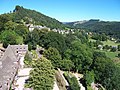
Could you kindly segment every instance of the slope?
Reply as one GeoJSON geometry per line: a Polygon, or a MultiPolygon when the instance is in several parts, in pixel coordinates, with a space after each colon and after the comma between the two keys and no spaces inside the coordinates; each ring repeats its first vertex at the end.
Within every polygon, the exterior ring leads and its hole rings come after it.
{"type": "Polygon", "coordinates": [[[61,29],[65,28],[65,24],[64,26],[62,23],[55,19],[47,16],[41,13],[34,10],[27,9],[22,7],[23,6],[16,6],[14,10],[13,9],[13,13],[8,14],[11,15],[12,19],[13,22],[20,23],[27,23],[25,24],[31,23],[32,24],[46,26],[52,28],[60,28],[61,29]]]}
{"type": "Polygon", "coordinates": [[[91,20],[83,22],[84,23],[78,23],[78,20],[77,22],[67,23],[67,25],[73,28],[78,28],[82,29],[80,28],[84,29],[98,33],[106,33],[104,34],[109,35],[115,37],[120,38],[120,22],[114,22],[110,21],[112,22],[108,21],[101,21],[97,19],[91,19],[91,20]]]}

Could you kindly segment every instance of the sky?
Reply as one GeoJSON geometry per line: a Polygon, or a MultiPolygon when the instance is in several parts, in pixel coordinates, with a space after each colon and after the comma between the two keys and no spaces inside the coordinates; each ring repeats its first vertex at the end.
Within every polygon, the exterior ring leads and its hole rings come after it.
{"type": "Polygon", "coordinates": [[[18,5],[23,6],[25,8],[35,10],[53,18],[54,18],[62,22],[68,22],[77,21],[93,19],[98,19],[106,21],[120,21],[120,0],[0,0],[0,14],[6,13],[11,11],[14,10],[15,6],[18,5]]]}

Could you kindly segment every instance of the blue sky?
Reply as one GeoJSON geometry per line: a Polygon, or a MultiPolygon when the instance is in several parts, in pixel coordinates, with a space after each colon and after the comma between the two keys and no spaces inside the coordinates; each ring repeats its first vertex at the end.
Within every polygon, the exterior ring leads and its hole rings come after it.
{"type": "Polygon", "coordinates": [[[0,14],[2,14],[13,10],[16,5],[19,5],[29,9],[33,9],[42,13],[46,15],[56,19],[62,22],[67,22],[85,20],[94,19],[98,19],[108,21],[120,21],[120,0],[0,0],[0,14]]]}

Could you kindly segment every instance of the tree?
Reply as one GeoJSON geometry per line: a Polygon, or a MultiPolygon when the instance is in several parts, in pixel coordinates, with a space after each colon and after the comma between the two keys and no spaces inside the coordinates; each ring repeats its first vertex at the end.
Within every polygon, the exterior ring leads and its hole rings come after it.
{"type": "Polygon", "coordinates": [[[70,74],[66,72],[62,75],[64,75],[69,84],[70,90],[80,90],[80,88],[77,80],[76,77],[75,77],[70,74]]]}
{"type": "Polygon", "coordinates": [[[30,73],[30,76],[28,81],[27,86],[34,89],[35,90],[53,90],[54,80],[54,72],[55,74],[54,69],[50,61],[43,57],[37,60],[34,60],[33,66],[32,64],[33,69],[30,73]]]}
{"type": "Polygon", "coordinates": [[[32,61],[32,57],[29,52],[27,52],[24,58],[24,62],[27,67],[31,67],[32,61]]]}
{"type": "Polygon", "coordinates": [[[0,31],[1,31],[5,30],[4,26],[6,22],[7,23],[9,20],[10,22],[10,15],[6,14],[2,14],[1,16],[0,14],[0,31]]]}
{"type": "Polygon", "coordinates": [[[30,50],[32,49],[35,50],[37,46],[37,44],[39,41],[39,34],[36,30],[32,30],[34,31],[27,33],[26,37],[25,35],[24,43],[27,44],[28,44],[29,51],[30,50]]]}
{"type": "Polygon", "coordinates": [[[22,44],[23,42],[23,38],[21,37],[13,31],[11,30],[7,30],[3,31],[4,32],[0,35],[2,36],[0,37],[4,47],[6,48],[9,44],[13,45],[18,44],[22,44]]]}
{"type": "Polygon", "coordinates": [[[120,58],[120,53],[118,53],[118,57],[120,58]]]}
{"type": "Polygon", "coordinates": [[[71,60],[74,64],[75,68],[74,66],[74,71],[85,72],[85,70],[89,69],[90,65],[91,67],[92,61],[92,50],[84,44],[80,44],[82,43],[78,40],[74,41],[71,43],[71,45],[70,49],[66,50],[66,52],[64,54],[64,58],[71,60]]]}
{"type": "Polygon", "coordinates": [[[116,47],[112,47],[110,51],[113,52],[114,52],[118,49],[116,47]]]}
{"type": "Polygon", "coordinates": [[[62,59],[60,53],[59,55],[59,51],[55,48],[49,47],[48,50],[44,51],[43,55],[49,60],[50,60],[53,66],[57,68],[58,66],[59,68],[59,61],[62,59]]]}
{"type": "Polygon", "coordinates": [[[10,21],[8,21],[8,22],[4,24],[4,29],[7,30],[15,30],[15,29],[17,25],[17,23],[10,21]]]}
{"type": "Polygon", "coordinates": [[[110,76],[112,77],[110,77],[106,80],[106,88],[110,90],[115,90],[113,89],[118,90],[119,90],[120,84],[120,67],[115,67],[113,71],[113,75],[110,76]],[[111,81],[110,84],[107,83],[107,81],[111,81]],[[108,84],[108,87],[107,85],[108,84]]]}
{"type": "Polygon", "coordinates": [[[83,43],[87,43],[88,39],[88,38],[85,32],[75,32],[75,37],[76,35],[78,39],[79,38],[82,44],[83,43]]]}
{"type": "Polygon", "coordinates": [[[70,60],[64,59],[59,61],[59,65],[60,69],[68,71],[72,70],[73,67],[74,69],[74,63],[70,60]]]}
{"type": "Polygon", "coordinates": [[[86,71],[84,75],[84,77],[88,86],[91,86],[91,83],[94,82],[95,78],[94,80],[94,71],[86,71]]]}
{"type": "Polygon", "coordinates": [[[118,51],[120,51],[120,45],[118,45],[118,51]]]}
{"type": "Polygon", "coordinates": [[[95,75],[95,82],[102,84],[107,90],[115,90],[113,89],[118,90],[120,90],[118,88],[120,85],[120,80],[117,79],[119,79],[120,71],[119,70],[120,68],[116,66],[112,60],[110,58],[106,57],[105,53],[100,52],[96,52],[92,55],[94,55],[93,66],[92,64],[95,75]]]}
{"type": "Polygon", "coordinates": [[[25,37],[27,34],[29,32],[27,27],[23,25],[17,25],[15,29],[15,32],[19,35],[25,38],[25,37]]]}
{"type": "Polygon", "coordinates": [[[71,86],[70,85],[71,90],[80,90],[80,88],[77,80],[76,77],[72,77],[71,80],[70,84],[71,86]]]}
{"type": "Polygon", "coordinates": [[[109,50],[110,48],[110,46],[106,45],[102,47],[104,48],[102,49],[109,50]]]}
{"type": "Polygon", "coordinates": [[[51,32],[46,33],[41,40],[41,44],[42,43],[44,48],[48,49],[50,47],[56,48],[60,53],[62,55],[66,49],[66,45],[64,36],[58,33],[50,31],[51,32]]]}
{"type": "Polygon", "coordinates": [[[113,89],[118,90],[119,90],[120,84],[120,67],[119,67],[115,65],[113,64],[115,63],[108,63],[108,65],[107,65],[104,73],[103,74],[104,78],[102,78],[101,84],[108,90],[115,90],[113,89]]]}

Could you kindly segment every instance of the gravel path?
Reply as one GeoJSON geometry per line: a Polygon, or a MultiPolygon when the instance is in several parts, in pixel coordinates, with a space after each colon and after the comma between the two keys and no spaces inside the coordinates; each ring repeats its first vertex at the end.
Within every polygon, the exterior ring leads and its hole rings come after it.
{"type": "Polygon", "coordinates": [[[81,87],[80,90],[85,90],[85,86],[84,88],[83,86],[80,82],[79,80],[81,80],[79,79],[83,77],[83,75],[77,73],[73,73],[77,79],[78,81],[79,86],[81,87]]]}
{"type": "Polygon", "coordinates": [[[57,81],[54,81],[54,85],[53,90],[59,90],[58,86],[56,82],[57,81]]]}

